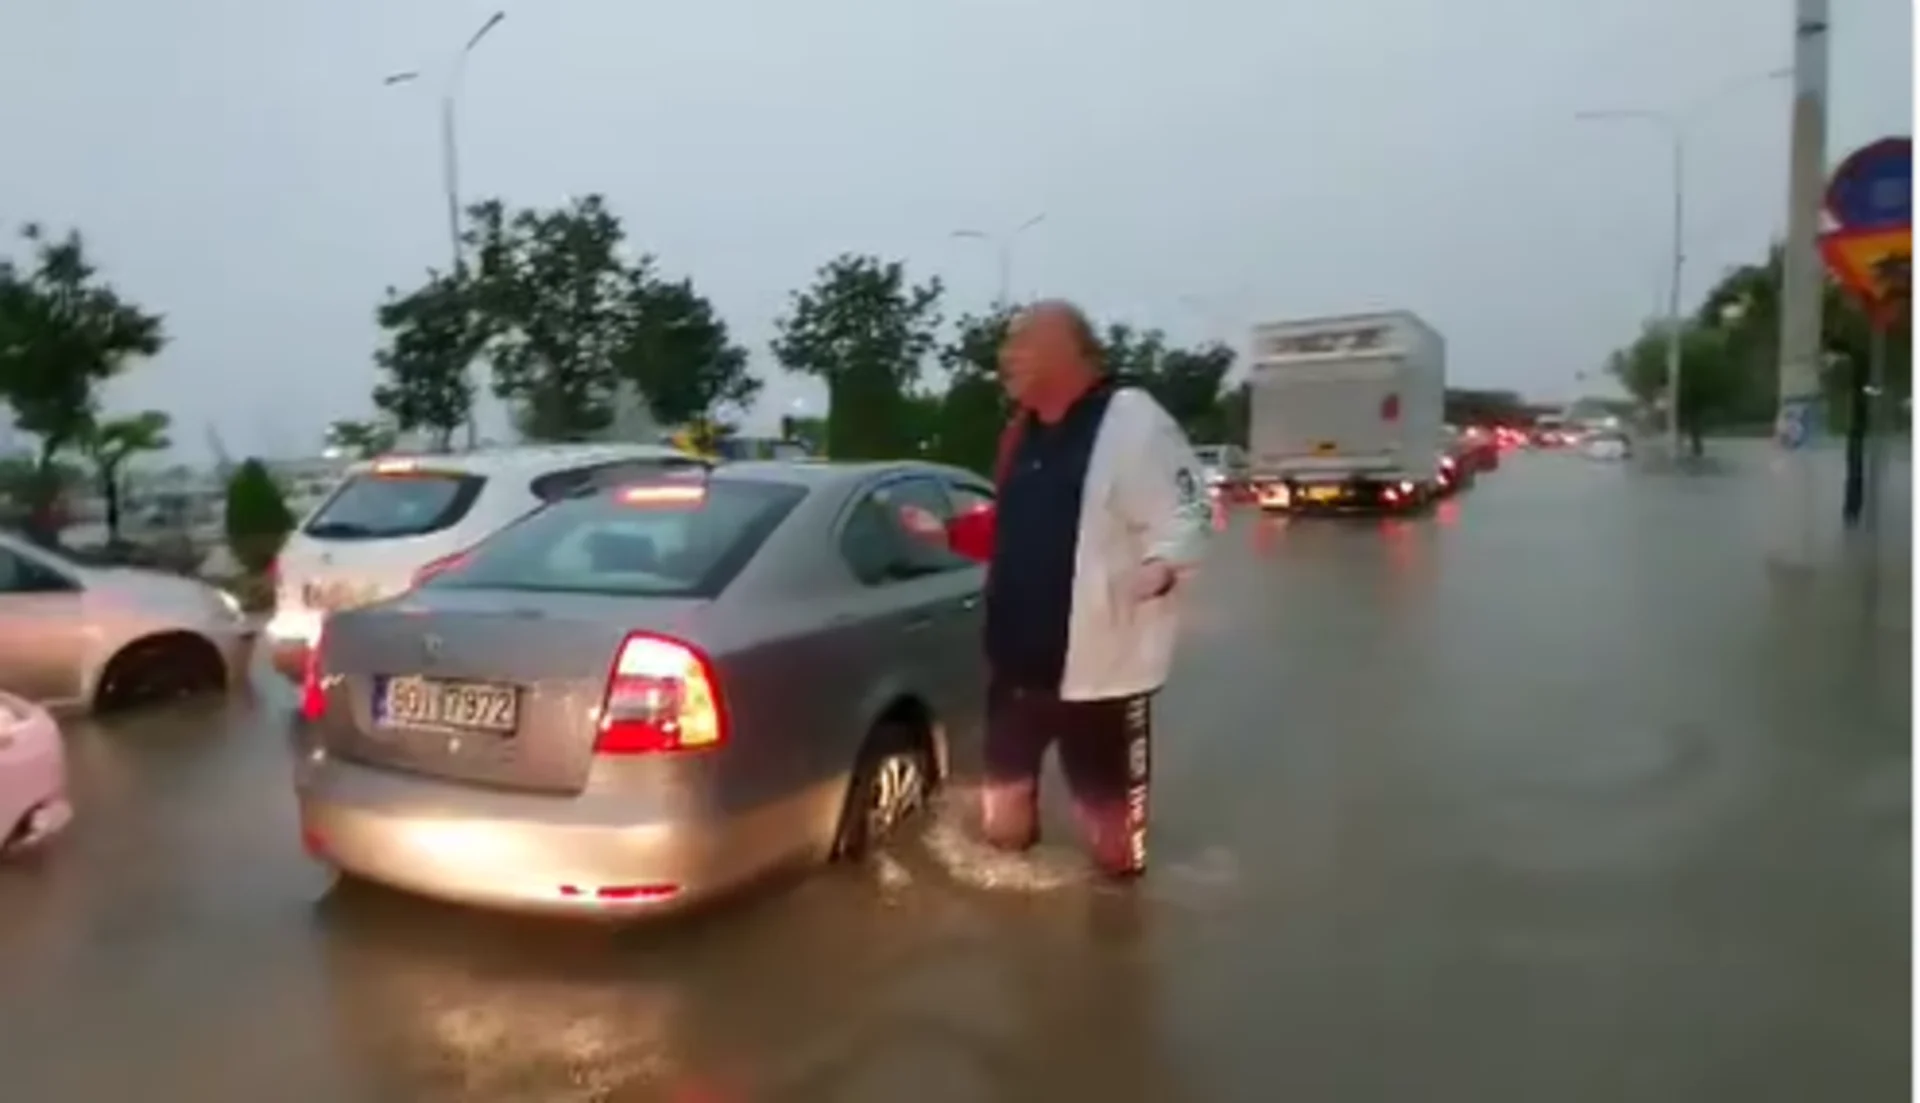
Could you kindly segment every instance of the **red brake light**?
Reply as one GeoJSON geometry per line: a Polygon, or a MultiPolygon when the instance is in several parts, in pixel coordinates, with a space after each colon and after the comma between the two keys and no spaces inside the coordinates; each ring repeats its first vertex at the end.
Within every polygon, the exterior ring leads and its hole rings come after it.
{"type": "Polygon", "coordinates": [[[623,639],[614,659],[600,713],[595,751],[599,754],[618,755],[694,750],[717,746],[725,741],[727,720],[710,659],[692,646],[654,633],[634,632],[623,639]]]}
{"type": "Polygon", "coordinates": [[[436,576],[460,566],[471,556],[470,549],[460,551],[434,559],[417,569],[412,578],[412,586],[418,587],[436,576]]]}
{"type": "Polygon", "coordinates": [[[326,711],[326,695],[322,684],[323,672],[321,662],[321,654],[325,637],[325,622],[322,621],[320,628],[307,648],[304,661],[299,711],[303,721],[314,722],[323,718],[326,711]]]}
{"type": "Polygon", "coordinates": [[[1397,394],[1388,394],[1380,403],[1380,416],[1383,421],[1396,421],[1400,414],[1400,402],[1397,394]]]}

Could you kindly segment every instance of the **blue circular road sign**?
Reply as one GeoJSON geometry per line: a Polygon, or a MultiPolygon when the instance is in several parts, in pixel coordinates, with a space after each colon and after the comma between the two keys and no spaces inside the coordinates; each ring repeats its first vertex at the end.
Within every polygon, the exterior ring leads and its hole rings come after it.
{"type": "Polygon", "coordinates": [[[1842,228],[1850,230],[1900,229],[1911,226],[1912,186],[1912,163],[1911,140],[1903,136],[1875,141],[1849,155],[1832,174],[1825,197],[1826,210],[1842,228]]]}

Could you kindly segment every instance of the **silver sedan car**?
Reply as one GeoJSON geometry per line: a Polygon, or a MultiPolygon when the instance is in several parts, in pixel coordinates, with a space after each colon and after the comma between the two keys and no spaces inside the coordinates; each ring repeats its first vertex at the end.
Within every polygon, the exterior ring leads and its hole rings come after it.
{"type": "Polygon", "coordinates": [[[985,716],[980,566],[945,547],[938,523],[992,499],[990,485],[966,471],[921,464],[839,465],[767,462],[734,464],[596,491],[549,505],[481,543],[464,561],[395,599],[328,617],[301,693],[305,732],[296,777],[304,846],[317,859],[348,874],[445,900],[504,909],[624,917],[661,913],[725,892],[777,867],[860,854],[920,807],[947,770],[951,746],[977,738],[985,716]]]}
{"type": "Polygon", "coordinates": [[[232,596],[197,580],[144,569],[89,567],[10,535],[0,534],[0,689],[55,709],[105,709],[142,704],[171,696],[216,690],[245,682],[256,630],[232,596]]]}

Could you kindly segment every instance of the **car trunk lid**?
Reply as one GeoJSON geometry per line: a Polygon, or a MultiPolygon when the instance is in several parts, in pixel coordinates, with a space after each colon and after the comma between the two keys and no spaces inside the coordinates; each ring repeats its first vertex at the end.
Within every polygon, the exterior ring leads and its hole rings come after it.
{"type": "Polygon", "coordinates": [[[585,785],[592,765],[597,720],[612,660],[627,634],[638,629],[684,636],[705,602],[693,599],[617,598],[599,595],[434,588],[418,592],[402,602],[336,616],[327,623],[327,674],[342,679],[326,730],[329,749],[351,760],[447,779],[533,791],[577,792],[585,785]]]}

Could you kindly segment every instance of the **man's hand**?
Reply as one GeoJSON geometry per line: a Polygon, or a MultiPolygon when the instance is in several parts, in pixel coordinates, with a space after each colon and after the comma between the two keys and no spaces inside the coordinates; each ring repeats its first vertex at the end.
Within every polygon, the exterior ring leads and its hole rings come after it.
{"type": "Polygon", "coordinates": [[[1166,596],[1174,587],[1177,577],[1173,568],[1161,560],[1153,559],[1141,564],[1133,573],[1130,584],[1130,592],[1135,601],[1143,602],[1166,596]]]}

